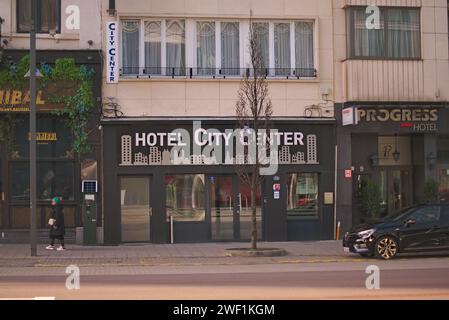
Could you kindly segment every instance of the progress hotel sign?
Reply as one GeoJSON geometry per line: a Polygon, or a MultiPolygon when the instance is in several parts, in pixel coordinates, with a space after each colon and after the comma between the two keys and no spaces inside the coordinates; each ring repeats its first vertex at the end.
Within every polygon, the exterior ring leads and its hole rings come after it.
{"type": "Polygon", "coordinates": [[[398,123],[401,128],[409,128],[414,131],[419,132],[436,131],[438,130],[439,110],[437,107],[422,106],[416,107],[411,106],[403,107],[392,107],[375,106],[371,107],[357,107],[357,111],[358,123],[362,124],[363,123],[369,124],[370,123],[398,123]]]}

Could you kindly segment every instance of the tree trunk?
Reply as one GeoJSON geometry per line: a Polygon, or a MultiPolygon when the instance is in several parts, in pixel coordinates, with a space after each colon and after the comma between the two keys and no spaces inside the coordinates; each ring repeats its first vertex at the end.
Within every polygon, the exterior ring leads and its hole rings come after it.
{"type": "Polygon", "coordinates": [[[251,187],[251,204],[252,212],[251,241],[251,245],[253,250],[257,250],[257,225],[256,196],[256,191],[257,185],[253,180],[251,187]]]}

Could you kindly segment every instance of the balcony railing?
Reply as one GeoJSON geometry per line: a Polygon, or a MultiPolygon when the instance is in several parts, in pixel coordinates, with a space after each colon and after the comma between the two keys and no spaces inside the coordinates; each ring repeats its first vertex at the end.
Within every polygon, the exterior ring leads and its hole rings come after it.
{"type": "MultiPolygon", "coordinates": [[[[184,78],[233,78],[252,77],[254,70],[251,68],[208,68],[190,67],[186,68],[182,67],[122,67],[120,70],[120,76],[130,78],[151,78],[155,77],[184,78]]],[[[317,70],[313,68],[261,68],[256,71],[259,76],[264,76],[268,78],[297,79],[307,78],[308,79],[317,77],[317,70]]]]}

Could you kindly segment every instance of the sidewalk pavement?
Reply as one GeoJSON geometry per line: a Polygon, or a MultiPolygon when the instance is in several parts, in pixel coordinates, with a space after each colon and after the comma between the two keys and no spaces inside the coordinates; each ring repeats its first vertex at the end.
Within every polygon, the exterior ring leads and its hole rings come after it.
{"type": "Polygon", "coordinates": [[[113,246],[97,246],[93,247],[69,245],[67,251],[53,251],[45,250],[45,245],[38,245],[38,257],[31,257],[29,245],[21,244],[0,244],[0,268],[29,267],[60,267],[72,264],[80,266],[163,266],[196,265],[237,265],[292,263],[335,262],[352,261],[363,258],[353,255],[345,254],[342,249],[341,241],[313,241],[309,242],[258,242],[260,248],[266,247],[286,249],[288,255],[279,257],[232,257],[226,256],[226,249],[249,247],[250,243],[208,243],[186,244],[141,244],[113,246]]]}

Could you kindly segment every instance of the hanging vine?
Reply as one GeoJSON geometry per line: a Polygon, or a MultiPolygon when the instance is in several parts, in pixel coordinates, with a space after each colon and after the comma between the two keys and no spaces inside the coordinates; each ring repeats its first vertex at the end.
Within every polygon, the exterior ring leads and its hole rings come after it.
{"type": "MultiPolygon", "coordinates": [[[[52,112],[55,115],[61,117],[72,134],[73,138],[72,147],[72,151],[80,155],[85,154],[91,151],[91,147],[88,141],[89,132],[87,130],[92,107],[94,106],[93,91],[93,79],[94,71],[83,65],[77,66],[74,59],[70,58],[62,58],[56,60],[54,66],[44,63],[40,65],[39,69],[43,76],[40,82],[39,89],[46,93],[48,102],[62,105],[62,107],[52,112]]],[[[29,69],[29,55],[22,58],[18,63],[4,62],[0,75],[0,88],[22,90],[25,85],[25,75],[29,69]]],[[[17,118],[14,114],[5,114],[0,117],[0,141],[6,142],[11,148],[13,145],[14,128],[17,118]]]]}

